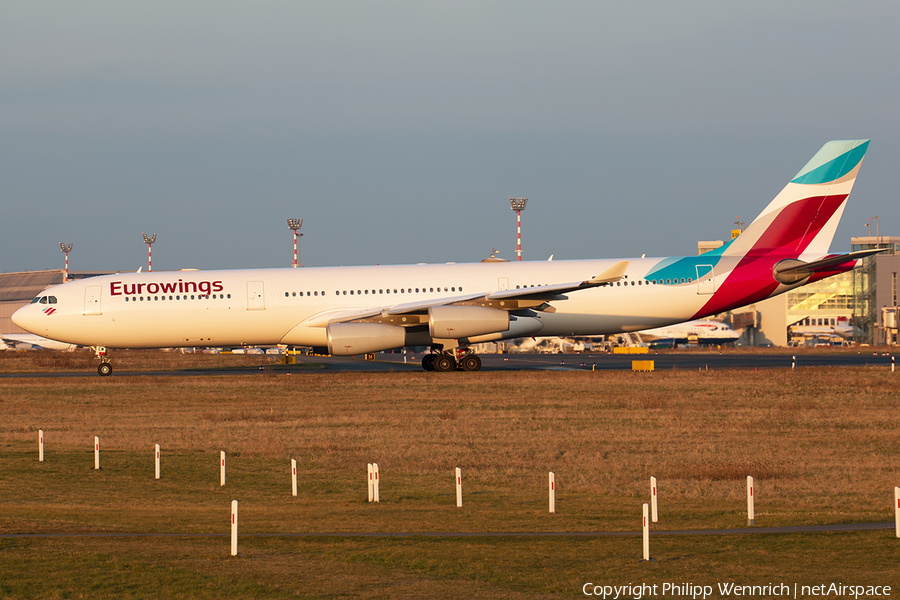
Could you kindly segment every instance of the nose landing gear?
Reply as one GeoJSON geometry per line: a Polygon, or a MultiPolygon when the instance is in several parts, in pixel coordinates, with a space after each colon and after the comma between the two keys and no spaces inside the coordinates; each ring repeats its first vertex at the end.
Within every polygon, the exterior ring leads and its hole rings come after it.
{"type": "Polygon", "coordinates": [[[95,356],[101,361],[97,370],[99,375],[103,376],[107,376],[111,375],[113,369],[108,354],[106,347],[98,346],[93,346],[90,348],[95,352],[95,356]]]}

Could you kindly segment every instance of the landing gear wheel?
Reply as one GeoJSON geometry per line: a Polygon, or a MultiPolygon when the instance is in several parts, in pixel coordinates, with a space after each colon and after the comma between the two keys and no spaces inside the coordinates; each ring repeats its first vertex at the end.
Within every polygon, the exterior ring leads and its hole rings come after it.
{"type": "Polygon", "coordinates": [[[433,365],[434,371],[439,372],[448,372],[455,369],[456,366],[455,361],[451,356],[445,355],[437,355],[434,360],[433,365]]]}
{"type": "Polygon", "coordinates": [[[99,375],[103,376],[107,376],[111,375],[112,371],[112,367],[110,363],[103,362],[105,363],[101,363],[98,367],[98,371],[99,375]]]}
{"type": "Polygon", "coordinates": [[[480,370],[482,363],[481,359],[475,354],[471,354],[464,357],[460,362],[463,371],[476,371],[480,370]]]}
{"type": "Polygon", "coordinates": [[[434,364],[435,354],[426,354],[422,359],[421,363],[422,367],[425,371],[434,371],[434,364]]]}

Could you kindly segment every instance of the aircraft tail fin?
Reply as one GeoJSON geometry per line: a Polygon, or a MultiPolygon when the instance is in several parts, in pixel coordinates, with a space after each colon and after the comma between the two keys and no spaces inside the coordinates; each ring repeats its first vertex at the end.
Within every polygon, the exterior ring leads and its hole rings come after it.
{"type": "Polygon", "coordinates": [[[827,254],[870,140],[845,140],[827,142],[749,226],[722,252],[723,256],[763,255],[775,252],[797,256],[821,256],[827,254]]]}

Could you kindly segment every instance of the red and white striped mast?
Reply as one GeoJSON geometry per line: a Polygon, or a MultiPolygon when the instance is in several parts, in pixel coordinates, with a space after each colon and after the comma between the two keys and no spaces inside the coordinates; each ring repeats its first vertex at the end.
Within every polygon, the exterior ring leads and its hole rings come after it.
{"type": "Polygon", "coordinates": [[[303,234],[298,234],[298,231],[301,228],[303,219],[299,219],[287,218],[288,226],[293,232],[293,268],[297,268],[299,259],[298,244],[298,235],[302,237],[303,234]]]}
{"type": "Polygon", "coordinates": [[[152,245],[156,240],[156,233],[149,237],[146,233],[143,233],[144,242],[148,245],[148,271],[152,273],[152,245]]]}
{"type": "Polygon", "coordinates": [[[65,264],[64,279],[64,283],[68,281],[68,270],[69,265],[68,260],[68,254],[72,251],[73,243],[67,244],[60,242],[61,251],[65,254],[65,264]]]}
{"type": "Polygon", "coordinates": [[[523,197],[516,197],[518,198],[509,197],[511,209],[516,211],[517,215],[517,260],[521,262],[521,213],[526,207],[528,199],[523,197]]]}

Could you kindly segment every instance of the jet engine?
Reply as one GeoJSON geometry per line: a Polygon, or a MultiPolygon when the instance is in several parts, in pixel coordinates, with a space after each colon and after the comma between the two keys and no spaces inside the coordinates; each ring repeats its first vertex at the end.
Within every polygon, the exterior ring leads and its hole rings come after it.
{"type": "Polygon", "coordinates": [[[346,356],[376,352],[404,346],[406,341],[406,333],[403,327],[375,323],[339,323],[326,326],[328,352],[333,355],[346,356]]]}
{"type": "Polygon", "coordinates": [[[429,309],[428,320],[429,332],[433,339],[457,339],[509,330],[510,319],[507,311],[478,306],[436,306],[429,309]]]}

